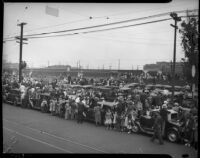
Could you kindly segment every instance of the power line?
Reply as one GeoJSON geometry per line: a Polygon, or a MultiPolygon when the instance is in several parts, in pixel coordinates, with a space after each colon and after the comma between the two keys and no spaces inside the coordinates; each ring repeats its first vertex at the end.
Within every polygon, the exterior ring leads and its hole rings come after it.
{"type": "MultiPolygon", "coordinates": [[[[68,22],[55,25],[48,26],[40,27],[33,29],[24,31],[25,33],[30,32],[37,30],[47,29],[45,28],[49,29],[48,28],[56,27],[68,24],[76,23],[79,22],[88,21],[91,19],[86,18],[88,19],[83,19],[72,21],[70,21],[68,22]]],[[[7,37],[9,38],[5,38],[5,39],[9,39],[14,37],[7,37]]],[[[17,33],[13,34],[12,35],[17,35],[17,33]]],[[[10,36],[10,35],[6,35],[9,36],[10,36]]]]}
{"type": "Polygon", "coordinates": [[[166,18],[168,19],[164,19],[153,21],[142,23],[130,25],[123,26],[111,28],[96,30],[83,32],[75,33],[68,34],[56,35],[49,36],[37,37],[33,37],[25,36],[30,39],[33,38],[39,38],[52,37],[70,35],[74,35],[82,33],[84,34],[97,32],[104,31],[112,30],[117,29],[129,27],[137,26],[147,24],[159,22],[169,20],[172,18],[166,18]]]}
{"type": "MultiPolygon", "coordinates": [[[[57,33],[68,32],[81,30],[86,29],[88,29],[100,27],[108,26],[112,25],[125,23],[134,21],[147,19],[150,18],[162,16],[168,14],[172,13],[170,12],[166,12],[168,13],[163,13],[155,15],[153,15],[145,17],[133,19],[121,21],[111,23],[107,24],[103,24],[94,26],[85,27],[73,29],[60,31],[50,32],[37,34],[29,35],[27,36],[42,35],[46,34],[57,33]]],[[[181,12],[183,12],[183,11],[176,11],[180,13],[181,12]]],[[[188,10],[185,10],[184,9],[184,13],[186,11],[188,10]]]]}
{"type": "MultiPolygon", "coordinates": [[[[70,33],[66,34],[52,35],[48,36],[44,36],[36,37],[38,36],[29,37],[31,36],[33,35],[26,35],[26,36],[28,39],[41,38],[54,37],[63,36],[76,35],[82,33],[84,34],[97,32],[106,31],[118,29],[130,27],[142,25],[147,24],[155,23],[169,20],[172,18],[165,18],[167,19],[163,19],[152,21],[141,23],[129,25],[116,27],[112,28],[101,29],[99,30],[95,30],[83,32],[70,33]]],[[[3,40],[6,41],[13,41],[11,40],[3,40]]],[[[67,32],[70,30],[64,30],[67,32]]],[[[186,16],[180,16],[183,17],[188,17],[186,16]]],[[[81,28],[80,30],[82,30],[81,28]]],[[[63,30],[62,32],[64,32],[63,30]]]]}
{"type": "MultiPolygon", "coordinates": [[[[158,17],[170,14],[172,12],[165,12],[167,13],[163,13],[149,16],[145,17],[138,18],[134,19],[132,19],[121,21],[111,23],[98,25],[86,27],[79,28],[66,30],[59,31],[49,32],[34,34],[30,35],[26,35],[26,37],[41,35],[45,35],[49,34],[56,33],[68,32],[81,30],[94,28],[107,26],[119,24],[130,22],[134,21],[147,19],[149,18],[158,17]]],[[[191,12],[198,10],[199,9],[195,9],[193,10],[188,10],[176,11],[177,13],[184,12],[188,11],[191,12]]],[[[11,37],[8,39],[12,38],[14,37],[11,37]]]]}

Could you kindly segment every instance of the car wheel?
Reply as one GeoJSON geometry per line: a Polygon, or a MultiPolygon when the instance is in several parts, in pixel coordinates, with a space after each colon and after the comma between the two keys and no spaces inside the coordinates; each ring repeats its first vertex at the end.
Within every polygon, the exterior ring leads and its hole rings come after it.
{"type": "Polygon", "coordinates": [[[133,125],[132,130],[134,133],[138,133],[139,131],[139,126],[137,125],[133,125]]]}
{"type": "Polygon", "coordinates": [[[17,102],[18,101],[14,100],[13,105],[16,106],[17,106],[17,102]]]}
{"type": "Polygon", "coordinates": [[[3,102],[6,103],[6,97],[7,96],[3,95],[3,102]]]}
{"type": "Polygon", "coordinates": [[[167,133],[167,137],[170,142],[177,142],[178,138],[178,135],[176,131],[172,130],[167,133]]]}

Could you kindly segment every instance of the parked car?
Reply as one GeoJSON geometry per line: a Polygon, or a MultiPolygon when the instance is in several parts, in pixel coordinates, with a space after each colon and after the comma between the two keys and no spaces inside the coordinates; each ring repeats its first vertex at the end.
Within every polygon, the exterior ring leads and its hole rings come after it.
{"type": "Polygon", "coordinates": [[[21,91],[18,89],[12,89],[8,91],[7,92],[4,97],[4,99],[6,103],[10,103],[16,106],[19,105],[21,105],[21,91]]]}
{"type": "Polygon", "coordinates": [[[38,97],[37,97],[33,99],[32,98],[33,103],[33,107],[32,108],[34,109],[41,110],[41,104],[43,99],[45,98],[47,101],[47,105],[48,105],[45,110],[47,112],[49,112],[49,105],[51,96],[50,93],[38,93],[38,97]]]}
{"type": "MultiPolygon", "coordinates": [[[[100,102],[96,103],[102,107],[101,112],[101,124],[103,125],[104,123],[105,113],[108,108],[112,109],[114,106],[115,105],[114,102],[102,101],[98,101],[100,102]]],[[[88,109],[87,107],[85,111],[86,115],[85,120],[92,122],[96,122],[95,121],[94,109],[89,107],[88,109]]]]}
{"type": "Polygon", "coordinates": [[[97,86],[99,87],[95,87],[94,90],[94,91],[99,92],[103,93],[102,94],[102,97],[104,97],[106,101],[111,102],[113,102],[116,98],[117,96],[115,94],[116,90],[109,88],[108,88],[104,86],[97,86]]]}
{"type": "MultiPolygon", "coordinates": [[[[166,123],[164,137],[165,138],[171,142],[177,142],[182,139],[181,138],[182,133],[181,132],[181,125],[178,120],[178,113],[175,111],[170,109],[169,111],[168,109],[168,121],[166,123]]],[[[153,135],[154,131],[153,130],[154,119],[153,115],[157,112],[159,112],[159,109],[156,109],[152,111],[151,110],[150,115],[142,115],[140,118],[136,119],[135,124],[133,130],[133,132],[138,133],[140,133],[139,132],[148,134],[153,135]]]]}
{"type": "Polygon", "coordinates": [[[124,87],[133,89],[141,84],[138,83],[132,83],[124,85],[124,87]]]}
{"type": "Polygon", "coordinates": [[[117,95],[117,96],[121,96],[126,97],[130,94],[132,93],[132,89],[131,88],[123,87],[119,89],[117,95]]]}

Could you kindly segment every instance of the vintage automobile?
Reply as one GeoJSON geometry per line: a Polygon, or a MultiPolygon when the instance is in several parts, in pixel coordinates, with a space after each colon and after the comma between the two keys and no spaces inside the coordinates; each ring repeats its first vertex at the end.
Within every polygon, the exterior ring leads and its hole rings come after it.
{"type": "Polygon", "coordinates": [[[6,103],[10,103],[16,106],[19,105],[21,105],[21,91],[18,89],[12,89],[8,91],[7,90],[6,96],[5,94],[4,99],[6,103]]]}
{"type": "Polygon", "coordinates": [[[148,83],[145,87],[146,90],[154,90],[155,89],[155,85],[149,84],[148,83]]]}
{"type": "MultiPolygon", "coordinates": [[[[164,138],[165,138],[171,142],[179,142],[177,141],[181,140],[181,125],[178,120],[178,113],[175,111],[170,109],[169,111],[168,109],[168,122],[167,120],[165,129],[164,138]]],[[[143,115],[135,121],[133,129],[134,134],[135,133],[144,133],[148,134],[153,135],[154,131],[153,130],[154,119],[153,115],[157,112],[159,112],[159,109],[154,109],[156,110],[151,111],[149,115],[143,115]]]]}
{"type": "MultiPolygon", "coordinates": [[[[114,102],[101,101],[100,100],[97,104],[101,106],[102,110],[101,111],[101,124],[103,125],[104,123],[105,113],[108,108],[112,109],[113,108],[115,104],[114,102]]],[[[86,114],[85,120],[92,122],[95,122],[94,109],[92,108],[86,108],[85,112],[86,114]]]]}
{"type": "Polygon", "coordinates": [[[93,87],[93,85],[84,85],[80,87],[84,89],[87,90],[94,88],[93,87]]]}
{"type": "Polygon", "coordinates": [[[104,97],[106,101],[111,102],[113,102],[116,98],[117,96],[115,94],[116,90],[103,86],[97,86],[99,87],[94,87],[94,91],[99,92],[103,93],[102,94],[102,97],[104,97]]]}
{"type": "Polygon", "coordinates": [[[49,112],[49,104],[51,96],[50,93],[39,93],[36,95],[39,95],[35,98],[31,99],[33,102],[33,107],[31,107],[31,108],[39,110],[41,110],[41,103],[44,98],[48,101],[47,102],[48,106],[46,108],[46,112],[49,112]]]}
{"type": "Polygon", "coordinates": [[[132,90],[131,88],[123,87],[119,89],[117,95],[117,96],[121,96],[126,97],[130,94],[131,94],[132,90]]]}
{"type": "Polygon", "coordinates": [[[133,89],[141,84],[138,83],[132,83],[124,85],[124,87],[133,89]]]}

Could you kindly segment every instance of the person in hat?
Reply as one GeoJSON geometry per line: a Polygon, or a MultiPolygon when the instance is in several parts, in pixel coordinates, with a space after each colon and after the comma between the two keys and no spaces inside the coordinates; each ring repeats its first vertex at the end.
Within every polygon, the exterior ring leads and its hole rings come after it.
{"type": "Polygon", "coordinates": [[[95,122],[96,126],[99,125],[101,125],[101,108],[97,103],[96,106],[94,108],[95,122]]]}
{"type": "Polygon", "coordinates": [[[71,107],[71,120],[77,119],[76,118],[76,111],[77,107],[74,99],[70,98],[69,100],[69,104],[71,107]]]}
{"type": "Polygon", "coordinates": [[[163,143],[162,132],[162,128],[161,130],[162,126],[162,119],[159,113],[157,111],[153,117],[154,117],[154,122],[153,127],[154,133],[151,139],[152,143],[156,138],[160,141],[159,142],[161,145],[165,143],[163,143]]]}
{"type": "Polygon", "coordinates": [[[187,113],[186,116],[186,120],[184,124],[184,138],[187,143],[185,145],[190,147],[193,140],[195,126],[195,122],[194,118],[191,113],[187,113]]]}
{"type": "Polygon", "coordinates": [[[134,103],[131,101],[130,101],[126,104],[128,104],[127,107],[127,114],[128,114],[132,111],[134,107],[134,103]]]}
{"type": "Polygon", "coordinates": [[[163,137],[165,133],[165,129],[166,123],[168,120],[168,113],[169,113],[167,109],[167,105],[165,104],[163,104],[161,110],[160,108],[160,113],[162,120],[162,135],[163,137]]]}
{"type": "Polygon", "coordinates": [[[66,120],[71,119],[71,107],[69,103],[69,100],[67,100],[65,106],[65,118],[66,120]]]}
{"type": "Polygon", "coordinates": [[[79,103],[78,101],[77,108],[77,123],[83,123],[84,115],[83,116],[84,112],[84,105],[82,101],[83,99],[81,96],[80,101],[79,103]]]}

